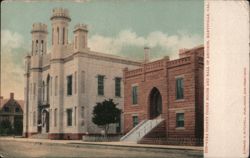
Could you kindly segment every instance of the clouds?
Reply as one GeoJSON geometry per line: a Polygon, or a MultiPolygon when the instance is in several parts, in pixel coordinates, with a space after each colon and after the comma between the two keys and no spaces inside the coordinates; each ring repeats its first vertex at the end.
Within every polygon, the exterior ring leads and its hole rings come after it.
{"type": "Polygon", "coordinates": [[[184,48],[189,48],[194,47],[198,45],[203,44],[203,38],[198,35],[192,35],[186,32],[180,32],[176,35],[169,35],[165,33],[158,31],[152,32],[145,36],[140,36],[131,30],[122,30],[114,37],[107,37],[97,34],[93,35],[89,40],[89,47],[93,50],[101,52],[112,54],[122,54],[129,57],[131,53],[136,57],[141,57],[143,53],[143,47],[148,45],[151,49],[151,57],[154,58],[161,57],[167,55],[175,59],[178,55],[177,53],[179,49],[184,48]]]}
{"type": "Polygon", "coordinates": [[[23,57],[24,55],[27,51],[27,44],[24,43],[24,40],[22,36],[18,33],[9,31],[10,30],[2,30],[1,33],[1,89],[2,87],[1,92],[4,97],[9,97],[9,92],[14,92],[16,98],[23,98],[24,86],[24,78],[23,73],[24,75],[23,64],[23,57]]]}
{"type": "MultiPolygon", "coordinates": [[[[143,36],[138,35],[135,31],[129,30],[123,30],[113,37],[103,36],[99,34],[96,34],[90,37],[89,38],[89,46],[92,50],[100,52],[119,55],[128,57],[132,59],[143,59],[143,47],[148,45],[151,49],[151,58],[159,58],[168,55],[172,58],[176,58],[178,55],[178,50],[181,48],[190,48],[199,45],[203,43],[203,39],[201,36],[187,33],[188,32],[179,32],[175,35],[169,35],[160,31],[155,31],[143,36]]],[[[2,95],[5,97],[9,97],[9,92],[14,92],[16,97],[23,99],[24,93],[24,63],[23,63],[25,54],[29,51],[29,43],[26,42],[21,34],[7,30],[2,30],[1,33],[1,81],[2,95]]]]}

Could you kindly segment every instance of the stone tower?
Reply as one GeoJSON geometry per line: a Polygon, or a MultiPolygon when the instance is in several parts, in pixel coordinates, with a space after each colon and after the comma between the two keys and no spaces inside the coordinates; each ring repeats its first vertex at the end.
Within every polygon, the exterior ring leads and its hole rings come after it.
{"type": "Polygon", "coordinates": [[[53,11],[52,15],[50,19],[52,23],[52,40],[51,38],[52,44],[52,58],[56,59],[61,58],[62,58],[63,52],[63,51],[66,47],[68,43],[68,26],[71,19],[69,16],[69,13],[67,9],[61,8],[54,8],[53,11]]]}
{"type": "Polygon", "coordinates": [[[53,104],[50,104],[50,108],[53,109],[58,109],[58,115],[56,116],[58,121],[58,126],[56,127],[52,127],[49,132],[52,132],[63,133],[64,107],[64,102],[63,104],[64,96],[64,71],[63,56],[65,52],[66,52],[69,45],[68,44],[68,29],[69,23],[71,20],[68,10],[63,8],[54,8],[52,12],[52,15],[50,19],[51,20],[52,32],[52,37],[51,42],[52,40],[51,64],[50,71],[53,75],[55,85],[55,92],[56,96],[52,98],[53,104]]]}
{"type": "Polygon", "coordinates": [[[80,52],[87,48],[88,48],[87,45],[88,36],[87,38],[88,32],[87,25],[81,24],[77,24],[74,28],[74,52],[80,52]]]}
{"type": "Polygon", "coordinates": [[[41,55],[42,57],[45,53],[46,55],[47,47],[47,34],[48,34],[47,30],[47,26],[46,24],[38,23],[34,23],[32,26],[31,35],[32,33],[32,42],[31,59],[31,68],[40,68],[41,66],[41,55]]]}
{"type": "Polygon", "coordinates": [[[47,25],[40,23],[34,23],[32,26],[31,35],[32,33],[32,48],[31,53],[29,79],[26,84],[27,84],[26,88],[29,88],[29,97],[26,99],[29,100],[28,104],[28,110],[30,115],[32,115],[33,121],[29,120],[30,127],[29,132],[37,132],[37,125],[39,121],[38,119],[39,111],[39,106],[41,102],[41,86],[42,80],[41,82],[42,72],[42,57],[46,54],[47,48],[47,33],[48,35],[47,29],[47,25]]]}

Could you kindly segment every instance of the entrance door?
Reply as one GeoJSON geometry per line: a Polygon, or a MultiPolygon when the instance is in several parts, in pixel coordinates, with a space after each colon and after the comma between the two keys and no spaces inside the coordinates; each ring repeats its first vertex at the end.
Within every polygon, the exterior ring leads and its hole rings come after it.
{"type": "Polygon", "coordinates": [[[158,89],[157,88],[153,88],[151,91],[149,98],[150,100],[149,99],[150,106],[149,111],[150,109],[149,113],[150,115],[150,119],[153,119],[160,115],[162,112],[162,98],[160,93],[158,89]]]}
{"type": "Polygon", "coordinates": [[[49,131],[49,112],[48,111],[44,109],[42,112],[42,133],[48,133],[49,131]]]}

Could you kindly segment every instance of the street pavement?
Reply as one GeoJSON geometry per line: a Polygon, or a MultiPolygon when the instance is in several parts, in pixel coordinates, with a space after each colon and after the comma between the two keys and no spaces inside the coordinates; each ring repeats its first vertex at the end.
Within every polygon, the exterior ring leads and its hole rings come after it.
{"type": "Polygon", "coordinates": [[[202,147],[193,147],[177,146],[155,145],[144,145],[132,143],[114,142],[84,142],[80,140],[75,141],[73,140],[58,140],[38,139],[16,138],[4,137],[0,137],[0,153],[4,158],[21,157],[29,158],[30,157],[72,157],[95,158],[157,158],[163,158],[167,157],[172,158],[198,158],[203,157],[202,147]]]}

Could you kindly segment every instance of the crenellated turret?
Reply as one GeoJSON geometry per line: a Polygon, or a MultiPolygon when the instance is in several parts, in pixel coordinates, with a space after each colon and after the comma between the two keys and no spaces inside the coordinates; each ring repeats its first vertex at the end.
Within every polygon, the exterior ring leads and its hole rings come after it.
{"type": "Polygon", "coordinates": [[[50,19],[52,23],[52,49],[53,51],[52,58],[61,58],[62,56],[62,52],[67,44],[68,44],[68,24],[71,20],[69,16],[69,13],[67,9],[59,8],[54,8],[53,11],[53,13],[50,19]]]}
{"type": "Polygon", "coordinates": [[[82,51],[83,50],[87,48],[87,42],[88,36],[87,38],[88,32],[88,30],[87,25],[81,24],[77,24],[74,28],[74,52],[82,51]]]}
{"type": "Polygon", "coordinates": [[[32,33],[32,51],[31,55],[33,56],[34,55],[42,55],[46,53],[47,49],[47,36],[48,32],[47,30],[47,26],[46,24],[38,23],[34,23],[32,26],[31,35],[32,33]]]}
{"type": "Polygon", "coordinates": [[[32,42],[31,59],[31,68],[40,68],[41,66],[42,58],[41,58],[45,53],[46,55],[47,49],[47,34],[48,34],[47,30],[47,26],[46,24],[38,23],[34,23],[32,26],[31,35],[32,33],[32,42]]]}

